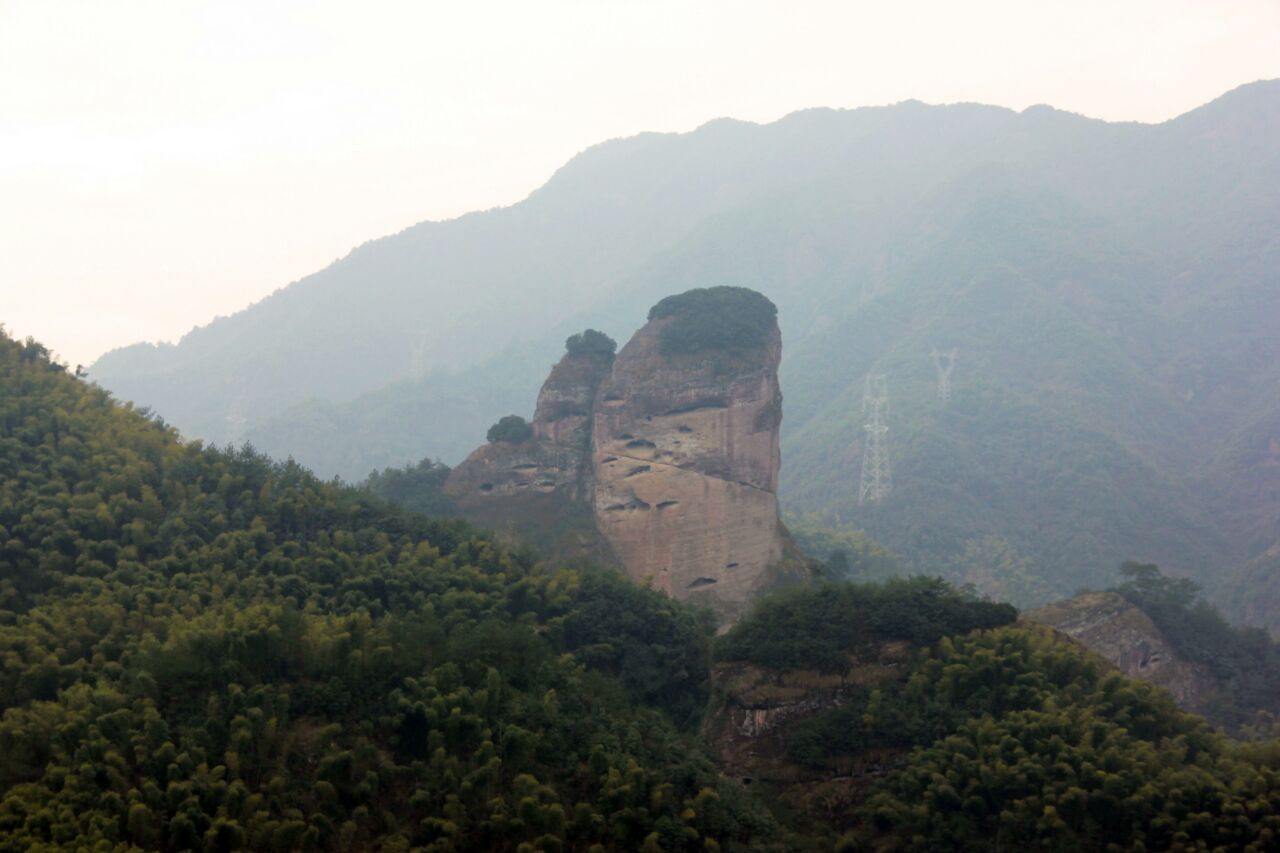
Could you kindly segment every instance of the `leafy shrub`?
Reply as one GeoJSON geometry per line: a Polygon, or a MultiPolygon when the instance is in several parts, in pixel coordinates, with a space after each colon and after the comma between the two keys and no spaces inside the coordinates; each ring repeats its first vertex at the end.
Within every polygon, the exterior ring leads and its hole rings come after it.
{"type": "Polygon", "coordinates": [[[615,341],[607,335],[594,329],[588,329],[580,333],[570,336],[566,341],[566,350],[568,354],[575,357],[592,356],[603,356],[612,357],[616,351],[617,345],[615,341]]]}
{"type": "Polygon", "coordinates": [[[664,298],[649,310],[648,319],[673,318],[660,331],[660,348],[665,354],[686,354],[708,349],[744,351],[765,345],[776,323],[777,307],[764,295],[746,288],[726,286],[696,289],[664,298]]]}
{"type": "Polygon", "coordinates": [[[931,644],[945,636],[1009,624],[1015,620],[1018,612],[1011,605],[984,601],[962,593],[940,578],[918,576],[879,583],[835,583],[786,591],[763,599],[751,614],[720,639],[715,655],[721,660],[743,660],[770,667],[816,669],[827,672],[843,672],[849,665],[848,655],[887,640],[904,640],[920,645],[931,644]]]}
{"type": "Polygon", "coordinates": [[[528,440],[533,434],[532,427],[519,415],[509,415],[503,417],[488,430],[487,439],[489,443],[503,442],[512,443],[520,443],[528,440]]]}

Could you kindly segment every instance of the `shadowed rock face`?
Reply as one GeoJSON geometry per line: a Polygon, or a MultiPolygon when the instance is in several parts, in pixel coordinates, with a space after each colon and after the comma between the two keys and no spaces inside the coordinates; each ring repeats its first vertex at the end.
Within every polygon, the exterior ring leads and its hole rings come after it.
{"type": "Polygon", "coordinates": [[[1217,690],[1217,683],[1206,666],[1181,659],[1151,619],[1141,610],[1116,592],[1084,593],[1067,601],[1055,603],[1024,613],[1022,618],[1049,626],[1068,635],[1112,663],[1126,676],[1150,682],[1167,690],[1183,709],[1205,714],[1217,690]]]}
{"type": "Polygon", "coordinates": [[[715,350],[673,355],[661,352],[660,332],[672,317],[650,320],[618,354],[610,374],[597,393],[592,434],[595,522],[631,576],[638,581],[651,580],[654,586],[679,599],[700,598],[732,617],[767,583],[766,570],[782,558],[784,541],[778,518],[776,492],[780,458],[781,393],[776,373],[782,344],[775,324],[763,346],[743,352],[715,350]]]}
{"type": "Polygon", "coordinates": [[[540,391],[530,440],[517,443],[497,442],[482,445],[452,471],[444,488],[465,518],[513,538],[533,544],[555,559],[583,557],[609,562],[614,560],[591,519],[590,416],[597,386],[608,373],[612,357],[607,355],[564,356],[555,366],[540,391]]]}

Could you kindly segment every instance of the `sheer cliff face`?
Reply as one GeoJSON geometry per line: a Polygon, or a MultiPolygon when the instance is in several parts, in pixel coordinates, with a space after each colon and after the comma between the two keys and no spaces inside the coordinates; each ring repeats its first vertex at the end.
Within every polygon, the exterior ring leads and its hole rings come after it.
{"type": "Polygon", "coordinates": [[[618,354],[610,374],[597,391],[592,432],[593,501],[596,525],[630,575],[680,599],[700,599],[731,619],[768,583],[767,569],[782,558],[784,542],[778,519],[776,491],[780,459],[781,394],[776,373],[781,351],[780,336],[775,324],[763,345],[744,352],[713,350],[674,355],[663,354],[659,334],[672,317],[650,320],[618,354]]]}

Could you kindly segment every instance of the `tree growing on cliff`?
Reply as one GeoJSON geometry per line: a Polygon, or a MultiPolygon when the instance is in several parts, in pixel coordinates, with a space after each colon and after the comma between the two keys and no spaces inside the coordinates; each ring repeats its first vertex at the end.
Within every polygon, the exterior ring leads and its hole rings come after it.
{"type": "Polygon", "coordinates": [[[566,339],[566,350],[569,355],[575,357],[606,356],[611,358],[616,352],[617,344],[611,337],[595,329],[587,329],[581,333],[575,334],[566,339]]]}
{"type": "Polygon", "coordinates": [[[503,417],[488,430],[486,436],[489,443],[503,442],[514,443],[521,443],[532,437],[533,433],[532,427],[519,415],[509,415],[503,417]]]}
{"type": "Polygon", "coordinates": [[[695,289],[664,298],[650,309],[648,319],[672,318],[659,332],[661,350],[667,354],[691,353],[709,349],[748,350],[765,345],[776,322],[777,308],[766,296],[747,288],[727,286],[695,289]]]}

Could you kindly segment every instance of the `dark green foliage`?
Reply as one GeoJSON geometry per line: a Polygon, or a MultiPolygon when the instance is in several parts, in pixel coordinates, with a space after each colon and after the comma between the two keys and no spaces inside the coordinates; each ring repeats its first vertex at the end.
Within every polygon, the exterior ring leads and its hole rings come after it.
{"type": "Polygon", "coordinates": [[[1235,730],[1253,723],[1259,711],[1280,715],[1280,649],[1263,630],[1252,628],[1237,628],[1227,623],[1216,608],[1201,599],[1198,584],[1186,578],[1174,578],[1163,575],[1155,565],[1127,561],[1120,569],[1124,581],[1114,589],[1147,614],[1180,655],[1187,660],[1207,665],[1223,686],[1227,694],[1210,715],[1235,730]]]}
{"type": "Polygon", "coordinates": [[[486,434],[487,441],[491,443],[499,442],[520,443],[528,440],[533,434],[532,428],[523,417],[516,415],[508,415],[503,417],[488,430],[486,434]]]}
{"type": "Polygon", "coordinates": [[[899,748],[915,745],[900,770],[886,777],[862,809],[864,822],[854,834],[879,849],[984,851],[993,849],[1112,850],[1270,850],[1280,830],[1280,755],[1275,746],[1245,747],[1212,732],[1200,718],[1177,711],[1169,695],[1146,683],[1129,681],[1050,632],[1008,628],[948,641],[918,660],[908,678],[889,689],[873,691],[860,702],[861,713],[841,711],[812,721],[817,735],[844,733],[842,746],[857,748],[889,738],[899,748]]]}
{"type": "Polygon", "coordinates": [[[570,356],[579,357],[612,357],[616,351],[617,344],[611,337],[595,329],[586,329],[585,331],[571,336],[565,342],[566,351],[570,356]]]}
{"type": "Polygon", "coordinates": [[[710,638],[714,629],[714,617],[708,610],[698,611],[638,588],[613,571],[584,570],[574,610],[558,624],[562,644],[588,666],[617,677],[634,701],[666,710],[674,720],[688,727],[696,723],[706,704],[709,692],[710,638]]]}
{"type": "Polygon", "coordinates": [[[423,459],[417,464],[371,472],[364,485],[372,493],[412,511],[432,516],[448,516],[456,514],[456,507],[452,499],[444,493],[443,488],[451,471],[450,467],[438,461],[423,459]]]}
{"type": "Polygon", "coordinates": [[[648,314],[648,320],[671,318],[659,333],[662,352],[669,354],[693,353],[708,349],[739,351],[749,350],[765,345],[776,324],[777,308],[766,296],[743,287],[718,286],[690,290],[684,293],[664,298],[651,308],[648,314]]]}
{"type": "Polygon", "coordinates": [[[763,599],[754,610],[717,642],[716,657],[721,660],[741,660],[776,668],[815,669],[826,672],[844,672],[850,665],[850,656],[887,640],[904,640],[917,644],[930,644],[945,636],[1008,624],[1018,616],[1013,606],[980,600],[959,592],[939,578],[915,577],[878,583],[831,583],[781,592],[763,599]]]}
{"type": "Polygon", "coordinates": [[[551,570],[458,522],[435,521],[398,509],[362,490],[318,480],[295,463],[276,464],[250,450],[218,450],[180,442],[175,433],[50,365],[43,352],[0,337],[0,754],[0,849],[396,850],[639,850],[655,832],[667,850],[758,847],[777,831],[770,818],[718,777],[703,748],[674,725],[664,708],[685,716],[705,688],[711,628],[703,616],[653,592],[637,589],[587,568],[551,570]],[[608,619],[626,612],[654,621],[610,627],[608,619]]]}

